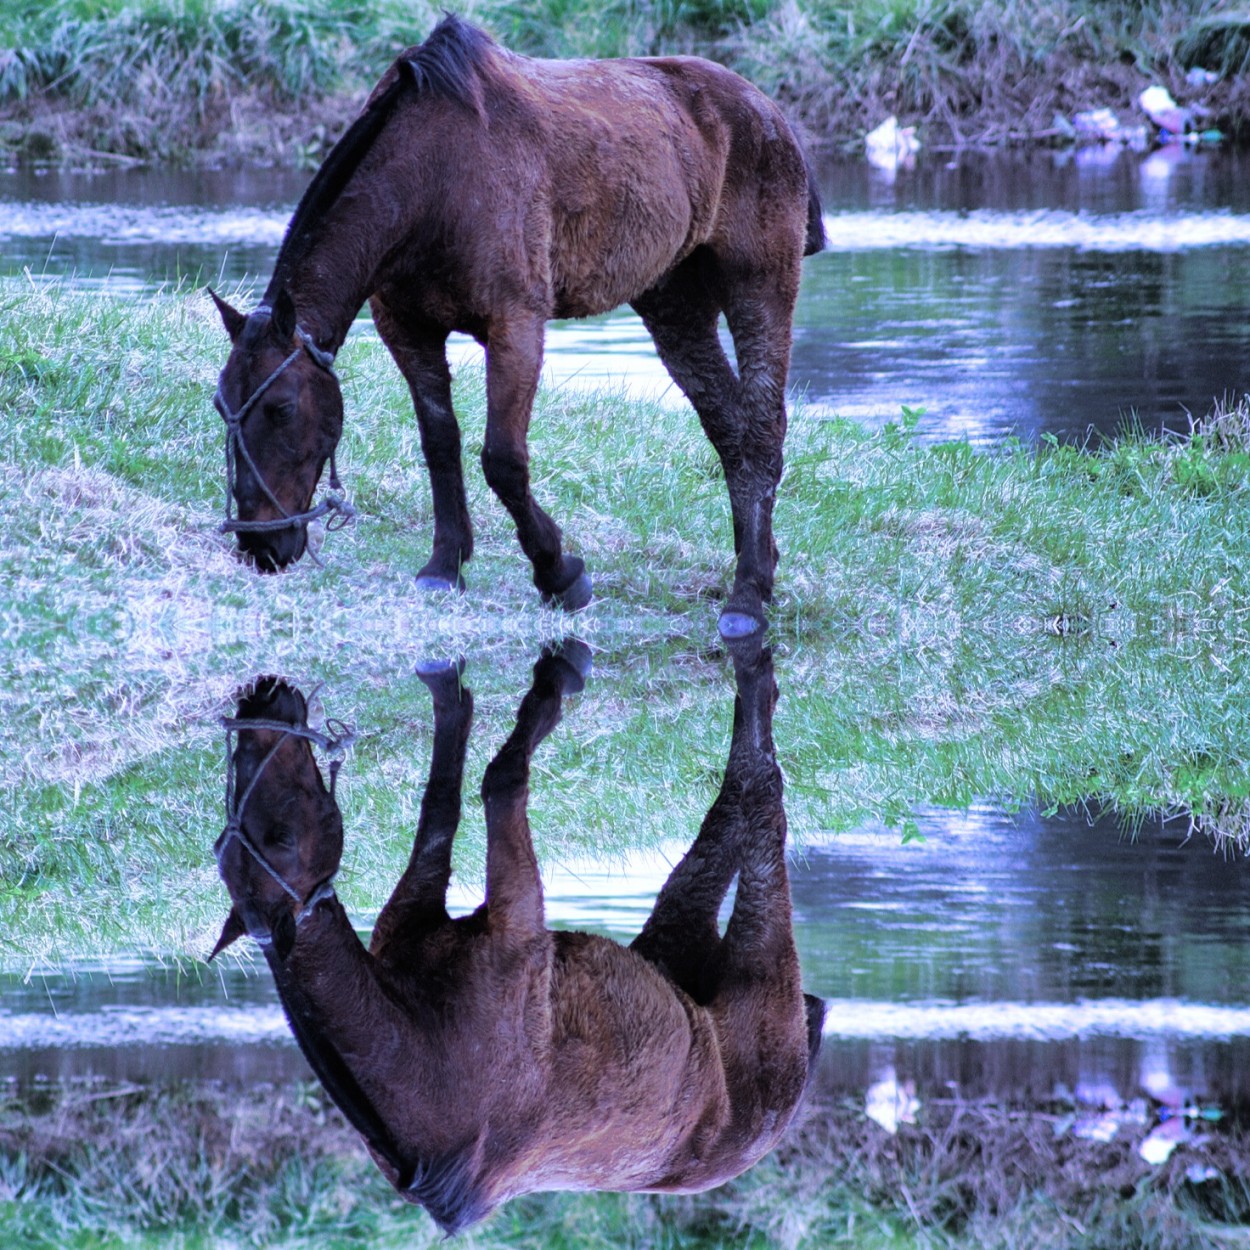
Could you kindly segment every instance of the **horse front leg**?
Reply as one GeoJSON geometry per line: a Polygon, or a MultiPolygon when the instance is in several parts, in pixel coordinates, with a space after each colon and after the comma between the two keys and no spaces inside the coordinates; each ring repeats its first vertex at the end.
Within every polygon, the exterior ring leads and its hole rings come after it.
{"type": "Polygon", "coordinates": [[[452,868],[452,850],[461,815],[463,778],[467,746],[473,715],[473,698],[468,688],[461,685],[463,661],[423,664],[416,673],[433,697],[433,748],[429,774],[420,809],[417,831],[408,865],[375,923],[370,950],[377,957],[403,958],[396,950],[447,922],[446,895],[452,868]]]}
{"type": "Polygon", "coordinates": [[[543,319],[526,317],[492,325],[486,344],[487,395],[488,408],[486,434],[481,457],[485,480],[514,519],[521,548],[533,565],[533,580],[544,601],[570,612],[586,607],[592,597],[592,583],[580,558],[563,553],[560,527],[536,504],[530,489],[527,434],[542,361],[543,319]]]}
{"type": "Polygon", "coordinates": [[[462,567],[473,555],[473,538],[463,474],[460,431],[452,404],[450,372],[446,357],[447,330],[434,325],[421,325],[391,312],[376,296],[371,301],[374,320],[379,333],[408,384],[418,423],[422,451],[430,476],[434,521],[432,556],[416,575],[416,586],[423,591],[465,590],[462,567]]]}
{"type": "Polygon", "coordinates": [[[544,929],[542,888],[527,815],[531,759],[538,745],[559,724],[564,696],[581,692],[591,669],[590,650],[578,640],[566,640],[557,646],[547,646],[534,667],[532,684],[518,710],[515,728],[486,769],[481,788],[487,831],[486,899],[491,927],[524,938],[544,929]]]}

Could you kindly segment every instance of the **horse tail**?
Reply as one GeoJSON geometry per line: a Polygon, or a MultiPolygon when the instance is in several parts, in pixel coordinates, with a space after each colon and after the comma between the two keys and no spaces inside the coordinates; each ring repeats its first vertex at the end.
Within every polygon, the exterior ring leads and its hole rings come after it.
{"type": "Polygon", "coordinates": [[[823,1026],[826,1014],[826,1005],[824,1000],[814,995],[804,993],[804,999],[808,1052],[808,1064],[807,1083],[810,1084],[816,1072],[818,1058],[823,1040],[823,1026]]]}
{"type": "Polygon", "coordinates": [[[805,155],[804,160],[808,186],[808,205],[806,234],[803,255],[810,256],[823,250],[828,242],[824,226],[822,205],[810,162],[805,155]]]}

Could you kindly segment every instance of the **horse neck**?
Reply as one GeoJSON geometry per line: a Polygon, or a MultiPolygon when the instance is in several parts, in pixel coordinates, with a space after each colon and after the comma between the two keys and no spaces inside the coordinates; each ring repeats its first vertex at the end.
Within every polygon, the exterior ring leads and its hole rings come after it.
{"type": "Polygon", "coordinates": [[[333,355],[339,351],[358,312],[374,289],[376,268],[368,265],[347,265],[328,247],[315,252],[286,276],[285,284],[294,299],[301,327],[309,333],[316,344],[333,355]]]}
{"type": "Polygon", "coordinates": [[[336,899],[322,904],[298,930],[295,944],[285,960],[280,960],[270,947],[266,953],[278,992],[302,1046],[305,1039],[299,1035],[301,1025],[333,1042],[337,1047],[356,1053],[367,1051],[373,1021],[385,1008],[385,997],[377,981],[373,961],[352,926],[344,908],[336,899]]]}
{"type": "Polygon", "coordinates": [[[394,1012],[377,983],[370,958],[336,899],[313,915],[284,962],[270,949],[267,955],[278,992],[299,1047],[328,1094],[377,1155],[406,1186],[415,1161],[401,1145],[387,1116],[387,1070],[384,1062],[378,1063],[379,1047],[384,1055],[394,1037],[394,1012]]]}
{"type": "Polygon", "coordinates": [[[425,187],[431,171],[446,159],[435,150],[428,150],[428,135],[397,117],[389,124],[402,127],[400,135],[387,143],[384,156],[363,161],[332,205],[303,231],[298,241],[288,241],[279,255],[266,299],[271,301],[278,287],[284,284],[294,299],[301,324],[322,348],[337,353],[363,304],[379,288],[390,260],[406,243],[430,233],[429,218],[438,208],[425,187]],[[402,150],[402,160],[390,155],[392,148],[402,150]]]}

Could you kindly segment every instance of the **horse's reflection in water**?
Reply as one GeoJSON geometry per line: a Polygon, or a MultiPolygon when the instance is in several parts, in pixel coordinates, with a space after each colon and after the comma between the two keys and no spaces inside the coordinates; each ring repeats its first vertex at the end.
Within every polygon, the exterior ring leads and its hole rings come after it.
{"type": "Polygon", "coordinates": [[[577,642],[539,659],[512,734],[488,767],[482,784],[487,830],[486,902],[470,916],[452,920],[444,908],[473,702],[454,667],[422,674],[435,704],[433,760],[411,859],[364,948],[330,886],[342,849],[341,820],[303,732],[305,700],[284,684],[266,680],[240,700],[232,812],[215,850],[234,904],[217,949],[246,931],[261,943],[296,1038],[326,1090],[363,1136],[376,1162],[403,1196],[424,1206],[446,1232],[462,1229],[510,1197],[544,1188],[687,1192],[710,1188],[742,1172],[776,1144],[795,1112],[819,1046],[822,1006],[801,991],[784,854],[786,826],[770,728],[776,692],[769,655],[750,642],[734,658],[738,692],[725,782],[692,847],[670,876],[641,934],[628,949],[600,936],[545,929],[542,888],[527,819],[528,777],[534,749],[559,721],[563,697],[582,689],[588,656],[577,642]],[[737,894],[723,937],[718,930],[718,910],[736,876],[737,894]]]}

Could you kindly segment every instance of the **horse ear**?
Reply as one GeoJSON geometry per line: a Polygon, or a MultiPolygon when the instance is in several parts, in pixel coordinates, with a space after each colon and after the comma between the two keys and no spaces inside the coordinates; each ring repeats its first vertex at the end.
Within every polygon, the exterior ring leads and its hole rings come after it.
{"type": "Polygon", "coordinates": [[[209,287],[208,292],[214,301],[232,343],[236,342],[247,320],[246,316],[241,313],[220,297],[209,287]]]}
{"type": "Polygon", "coordinates": [[[277,336],[284,341],[294,338],[297,322],[296,309],[292,298],[284,285],[278,292],[273,302],[271,323],[277,336]]]}
{"type": "Polygon", "coordinates": [[[212,962],[218,955],[246,932],[246,927],[237,910],[232,908],[222,929],[221,934],[207,962],[212,962]]]}

